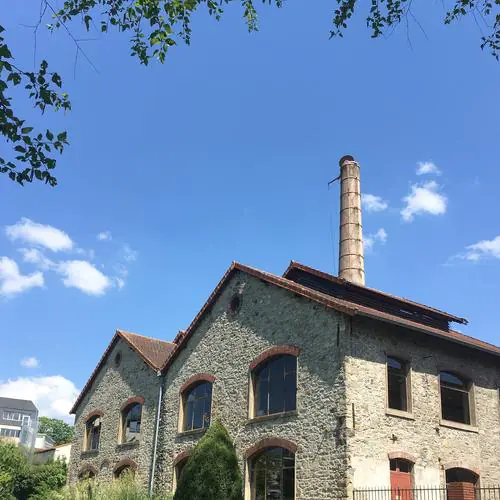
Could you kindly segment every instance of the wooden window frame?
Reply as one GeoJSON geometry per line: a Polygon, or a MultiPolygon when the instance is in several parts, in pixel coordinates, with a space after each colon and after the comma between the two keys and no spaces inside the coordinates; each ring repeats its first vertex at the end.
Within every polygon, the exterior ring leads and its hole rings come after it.
{"type": "Polygon", "coordinates": [[[385,383],[386,389],[386,413],[391,414],[413,415],[413,412],[411,383],[412,373],[412,368],[410,360],[391,354],[387,354],[385,363],[386,371],[385,383]],[[390,358],[400,363],[404,366],[405,375],[406,397],[406,410],[396,409],[398,408],[392,408],[389,404],[389,360],[390,358]]]}

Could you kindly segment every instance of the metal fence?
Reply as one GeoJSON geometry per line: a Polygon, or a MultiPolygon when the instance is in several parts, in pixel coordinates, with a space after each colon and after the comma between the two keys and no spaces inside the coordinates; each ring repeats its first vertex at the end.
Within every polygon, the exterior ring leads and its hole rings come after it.
{"type": "Polygon", "coordinates": [[[451,485],[440,487],[420,487],[408,489],[394,488],[362,488],[353,490],[353,500],[500,500],[500,485],[487,487],[476,487],[471,484],[469,487],[463,483],[458,483],[463,486],[458,489],[452,482],[451,485]]]}

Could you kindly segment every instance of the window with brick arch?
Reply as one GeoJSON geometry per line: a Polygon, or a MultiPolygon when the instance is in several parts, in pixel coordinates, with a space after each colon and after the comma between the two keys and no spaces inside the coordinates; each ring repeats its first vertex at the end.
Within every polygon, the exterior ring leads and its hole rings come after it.
{"type": "Polygon", "coordinates": [[[183,415],[182,431],[186,431],[208,428],[210,425],[212,397],[212,382],[204,381],[193,385],[186,389],[182,395],[183,415]]]}
{"type": "Polygon", "coordinates": [[[251,500],[295,500],[295,454],[287,449],[276,447],[266,449],[250,459],[250,482],[251,500]]]}
{"type": "Polygon", "coordinates": [[[99,448],[101,429],[101,419],[99,416],[95,416],[87,421],[86,426],[86,434],[85,451],[91,451],[98,450],[99,448]]]}
{"type": "Polygon", "coordinates": [[[253,416],[256,417],[296,410],[297,374],[297,360],[296,356],[290,355],[279,355],[271,358],[265,361],[255,368],[253,373],[254,409],[253,416]]]}
{"type": "Polygon", "coordinates": [[[440,385],[441,401],[442,419],[467,424],[471,424],[471,415],[470,398],[471,384],[470,382],[451,372],[443,371],[440,374],[440,385]]]}
{"type": "Polygon", "coordinates": [[[139,403],[133,403],[125,408],[122,412],[122,424],[121,443],[128,443],[139,440],[141,428],[142,409],[142,405],[139,403]]]}
{"type": "Polygon", "coordinates": [[[129,465],[125,465],[115,470],[114,474],[115,478],[123,478],[128,476],[133,478],[135,475],[135,470],[129,465]]]}

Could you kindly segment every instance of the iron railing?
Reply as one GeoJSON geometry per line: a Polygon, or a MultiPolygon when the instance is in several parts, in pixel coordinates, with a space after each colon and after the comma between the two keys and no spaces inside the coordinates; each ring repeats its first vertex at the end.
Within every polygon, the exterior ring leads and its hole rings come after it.
{"type": "Polygon", "coordinates": [[[353,500],[500,500],[500,485],[485,487],[476,487],[471,484],[470,489],[466,487],[463,492],[458,493],[455,487],[451,486],[435,487],[418,487],[409,489],[399,488],[359,488],[353,490],[353,500]]]}

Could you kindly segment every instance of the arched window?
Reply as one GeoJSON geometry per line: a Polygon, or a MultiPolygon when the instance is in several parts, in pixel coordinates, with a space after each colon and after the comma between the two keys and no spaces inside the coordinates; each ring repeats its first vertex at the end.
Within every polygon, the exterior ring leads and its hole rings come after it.
{"type": "Polygon", "coordinates": [[[210,425],[212,397],[212,382],[208,381],[202,381],[189,386],[182,394],[182,424],[181,431],[187,431],[206,428],[210,425]]]}
{"type": "Polygon", "coordinates": [[[450,372],[442,371],[440,375],[441,407],[442,419],[467,424],[471,424],[470,395],[471,383],[450,372]]]}
{"type": "Polygon", "coordinates": [[[97,470],[93,467],[89,465],[85,467],[79,472],[78,476],[78,480],[81,481],[89,480],[94,479],[97,475],[97,470]]]}
{"type": "Polygon", "coordinates": [[[142,407],[142,403],[131,403],[122,410],[122,420],[121,443],[127,443],[139,440],[141,427],[142,407]]]}
{"type": "Polygon", "coordinates": [[[252,376],[254,400],[252,417],[256,417],[296,410],[297,375],[297,356],[285,354],[272,357],[264,361],[254,369],[252,376]]]}
{"type": "Polygon", "coordinates": [[[390,472],[391,494],[391,500],[412,500],[412,477],[413,463],[408,460],[400,458],[390,459],[390,472]]]}
{"type": "Polygon", "coordinates": [[[95,415],[87,420],[86,425],[86,430],[85,451],[91,451],[99,449],[100,436],[101,430],[101,415],[95,415]]]}
{"type": "Polygon", "coordinates": [[[131,474],[132,478],[135,474],[135,473],[134,469],[130,466],[128,465],[124,465],[114,471],[115,478],[121,478],[131,474]]]}
{"type": "Polygon", "coordinates": [[[137,463],[130,459],[125,459],[116,464],[114,471],[114,478],[120,478],[129,475],[133,477],[137,468],[137,463]]]}
{"type": "Polygon", "coordinates": [[[249,462],[249,473],[251,500],[266,500],[270,499],[283,500],[295,500],[295,455],[293,452],[281,447],[275,447],[266,449],[252,457],[249,462]]]}
{"type": "Polygon", "coordinates": [[[478,474],[468,469],[456,467],[446,470],[446,483],[452,483],[456,482],[463,483],[470,483],[474,485],[476,484],[479,478],[478,474]]]}

